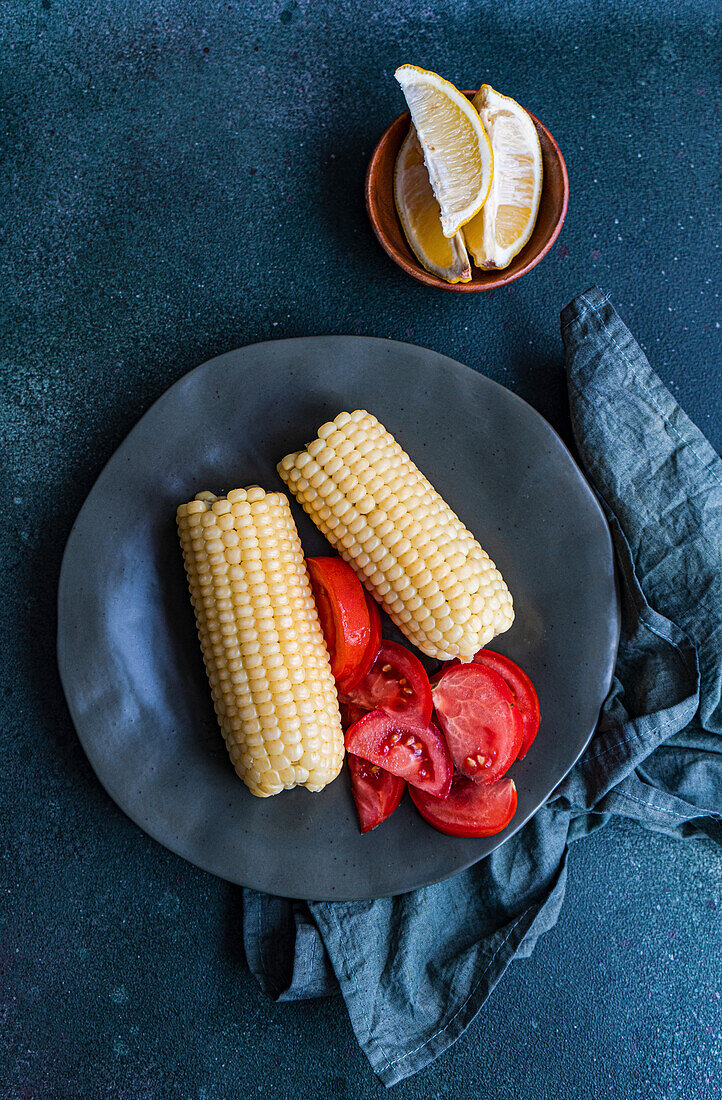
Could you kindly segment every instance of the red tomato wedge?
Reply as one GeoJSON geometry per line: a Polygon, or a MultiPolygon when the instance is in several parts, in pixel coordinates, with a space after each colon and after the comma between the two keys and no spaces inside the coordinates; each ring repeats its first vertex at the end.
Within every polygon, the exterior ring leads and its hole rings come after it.
{"type": "Polygon", "coordinates": [[[518,755],[523,741],[523,727],[520,709],[515,706],[514,697],[509,687],[499,674],[481,664],[470,663],[454,665],[444,671],[433,690],[433,698],[437,717],[445,736],[451,756],[458,771],[478,784],[489,785],[501,779],[518,755]]]}
{"type": "Polygon", "coordinates": [[[338,686],[351,679],[363,660],[371,639],[371,625],[365,590],[351,567],[339,557],[313,557],[306,560],[321,625],[331,661],[331,669],[338,686]]]}
{"type": "Polygon", "coordinates": [[[364,590],[365,597],[370,623],[370,637],[365,652],[353,674],[346,677],[339,687],[343,692],[347,692],[356,686],[367,676],[379,653],[382,642],[382,630],[381,617],[378,605],[370,594],[364,590]]]}
{"type": "Polygon", "coordinates": [[[368,713],[365,709],[360,707],[355,704],[339,700],[342,727],[344,731],[358,721],[368,713]]]}
{"type": "Polygon", "coordinates": [[[523,739],[518,758],[523,760],[538,732],[541,718],[538,696],[530,677],[512,660],[491,650],[483,649],[474,656],[474,662],[490,668],[503,678],[513,695],[515,703],[521,713],[523,729],[523,739]]]}
{"type": "Polygon", "coordinates": [[[497,834],[509,824],[517,808],[517,792],[513,779],[503,779],[489,786],[481,786],[467,779],[455,777],[448,798],[441,800],[413,787],[409,788],[410,795],[417,809],[424,819],[436,829],[446,834],[459,837],[482,837],[497,834]]]}
{"type": "Polygon", "coordinates": [[[351,690],[345,693],[348,700],[367,710],[382,708],[391,713],[408,715],[423,723],[430,722],[433,707],[431,690],[427,674],[421,662],[405,647],[392,641],[384,640],[374,663],[363,680],[351,690]]]}
{"type": "Polygon", "coordinates": [[[346,731],[345,744],[348,752],[361,757],[439,798],[445,798],[450,788],[453,771],[453,765],[441,733],[433,723],[420,722],[414,715],[394,713],[379,708],[367,714],[346,731]]]}
{"type": "Polygon", "coordinates": [[[352,754],[348,754],[347,759],[350,775],[352,791],[362,834],[374,829],[391,815],[401,802],[406,786],[404,780],[380,767],[352,754]]]}

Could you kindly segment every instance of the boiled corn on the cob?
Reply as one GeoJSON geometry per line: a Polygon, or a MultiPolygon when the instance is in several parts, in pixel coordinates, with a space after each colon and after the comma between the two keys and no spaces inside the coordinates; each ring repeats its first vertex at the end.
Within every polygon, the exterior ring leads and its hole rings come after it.
{"type": "Polygon", "coordinates": [[[343,761],[344,745],[336,690],[299,539],[286,495],[255,488],[233,490],[221,499],[205,492],[178,508],[177,521],[196,622],[217,715],[233,765],[254,795],[265,797],[299,784],[318,792],[339,774],[343,761]]]}
{"type": "Polygon", "coordinates": [[[279,474],[318,527],[350,565],[412,643],[431,658],[468,660],[494,637],[510,628],[514,615],[511,595],[499,572],[484,550],[377,418],[364,410],[342,413],[319,429],[317,438],[302,451],[287,455],[278,466],[279,474]]]}

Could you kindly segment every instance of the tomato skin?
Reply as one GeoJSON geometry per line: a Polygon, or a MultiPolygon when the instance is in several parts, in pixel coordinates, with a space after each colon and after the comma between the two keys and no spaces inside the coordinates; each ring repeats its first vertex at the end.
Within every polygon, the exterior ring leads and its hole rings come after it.
{"type": "Polygon", "coordinates": [[[365,651],[355,670],[338,683],[339,692],[347,693],[359,684],[367,675],[374,663],[379,653],[382,642],[382,628],[380,611],[376,602],[368,592],[364,590],[365,601],[369,615],[370,635],[365,651]]]}
{"type": "Polygon", "coordinates": [[[451,786],[453,766],[446,744],[438,728],[431,722],[421,723],[416,716],[406,713],[393,713],[379,708],[368,713],[345,732],[345,745],[348,752],[361,757],[441,799],[445,798],[451,786]]]}
{"type": "Polygon", "coordinates": [[[540,707],[537,693],[529,676],[512,660],[494,651],[483,649],[474,656],[474,662],[490,668],[503,678],[511,690],[516,704],[521,712],[523,728],[523,739],[518,759],[524,759],[538,732],[541,720],[540,707]]]}
{"type": "Polygon", "coordinates": [[[490,785],[501,779],[518,755],[523,739],[523,725],[520,711],[514,704],[514,696],[506,683],[496,672],[480,664],[454,664],[443,672],[433,691],[436,714],[457,770],[477,784],[490,785]]]}
{"type": "Polygon", "coordinates": [[[411,715],[423,723],[429,723],[432,714],[433,704],[428,677],[422,664],[406,647],[392,641],[383,640],[377,658],[365,678],[345,695],[348,700],[367,710],[382,708],[389,713],[411,715]],[[384,673],[387,664],[391,668],[384,673]]]}
{"type": "Polygon", "coordinates": [[[306,562],[322,629],[330,657],[331,670],[338,685],[351,678],[363,660],[371,638],[371,625],[365,590],[351,567],[339,557],[310,557],[306,562]]]}
{"type": "Polygon", "coordinates": [[[347,757],[353,796],[359,820],[360,830],[363,834],[375,828],[389,817],[396,810],[402,799],[407,785],[403,779],[359,757],[349,753],[347,757]]]}
{"type": "Polygon", "coordinates": [[[481,837],[494,835],[506,827],[514,816],[517,806],[517,792],[513,780],[505,778],[489,786],[482,786],[462,777],[455,777],[449,795],[444,801],[410,786],[409,793],[418,811],[427,822],[440,832],[457,837],[481,837]]]}

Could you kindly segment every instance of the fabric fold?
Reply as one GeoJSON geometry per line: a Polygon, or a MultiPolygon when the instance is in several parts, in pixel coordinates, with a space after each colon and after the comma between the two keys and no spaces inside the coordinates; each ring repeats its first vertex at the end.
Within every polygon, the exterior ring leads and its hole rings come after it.
{"type": "Polygon", "coordinates": [[[358,903],[293,902],[244,891],[244,940],[249,964],[264,990],[279,1001],[342,992],[355,1034],[378,1077],[389,1086],[420,1070],[450,1046],[472,1022],[514,958],[528,957],[539,937],[556,923],[565,893],[569,844],[620,817],[677,837],[722,839],[722,461],[662,384],[604,292],[594,287],[568,305],[561,316],[572,424],[580,460],[609,520],[618,562],[623,629],[614,678],[594,736],[582,758],[526,826],[486,859],[450,880],[398,897],[358,903]]]}

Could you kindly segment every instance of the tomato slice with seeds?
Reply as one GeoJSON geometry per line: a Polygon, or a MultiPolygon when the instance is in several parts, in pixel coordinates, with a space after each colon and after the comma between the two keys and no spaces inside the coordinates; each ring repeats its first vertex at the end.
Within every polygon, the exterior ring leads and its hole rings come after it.
{"type": "Polygon", "coordinates": [[[362,834],[375,828],[389,817],[396,809],[402,800],[406,785],[403,779],[364,759],[349,753],[347,759],[350,775],[352,791],[362,834]]]}
{"type": "Polygon", "coordinates": [[[431,722],[423,722],[410,713],[393,713],[380,708],[368,713],[346,731],[345,742],[347,751],[377,765],[412,784],[440,798],[446,797],[450,788],[453,771],[453,765],[445,742],[438,728],[431,722]]]}
{"type": "Polygon", "coordinates": [[[339,557],[312,557],[306,559],[309,575],[322,629],[331,661],[331,670],[338,685],[352,677],[364,658],[371,638],[371,625],[365,590],[351,567],[339,557]]]}
{"type": "Polygon", "coordinates": [[[537,693],[529,676],[512,660],[494,651],[483,649],[473,657],[474,662],[490,668],[503,678],[513,695],[515,703],[521,713],[523,728],[523,736],[522,745],[517,758],[523,760],[538,732],[541,718],[537,693]]]}
{"type": "Polygon", "coordinates": [[[506,777],[489,786],[481,786],[464,777],[455,777],[448,797],[444,800],[434,797],[423,791],[409,787],[409,793],[418,811],[430,825],[445,834],[460,837],[482,837],[496,834],[506,827],[513,817],[517,807],[517,793],[514,781],[506,777]]]}
{"type": "MultiPolygon", "coordinates": [[[[541,718],[538,696],[530,677],[511,659],[491,650],[484,648],[474,656],[473,662],[490,668],[503,678],[512,692],[516,706],[521,710],[523,729],[523,743],[518,756],[520,760],[525,757],[539,730],[541,718]]],[[[446,663],[432,681],[432,688],[436,684],[445,670],[460,663],[458,659],[446,663]]]]}
{"type": "Polygon", "coordinates": [[[370,635],[365,652],[353,673],[344,678],[343,682],[338,683],[339,690],[345,693],[349,691],[357,685],[367,676],[379,653],[382,642],[382,628],[380,611],[376,602],[368,592],[364,590],[365,599],[369,615],[370,629],[370,635]]]}
{"type": "Polygon", "coordinates": [[[437,717],[444,733],[451,756],[458,771],[478,784],[489,785],[501,779],[518,755],[523,741],[523,727],[520,709],[515,704],[511,690],[500,675],[482,664],[455,664],[444,671],[433,690],[433,698],[437,717]]]}
{"type": "Polygon", "coordinates": [[[415,717],[424,724],[430,721],[433,707],[431,690],[427,674],[421,662],[405,647],[393,641],[384,640],[374,663],[364,679],[345,695],[348,700],[368,710],[380,708],[392,713],[401,713],[415,717]]]}

